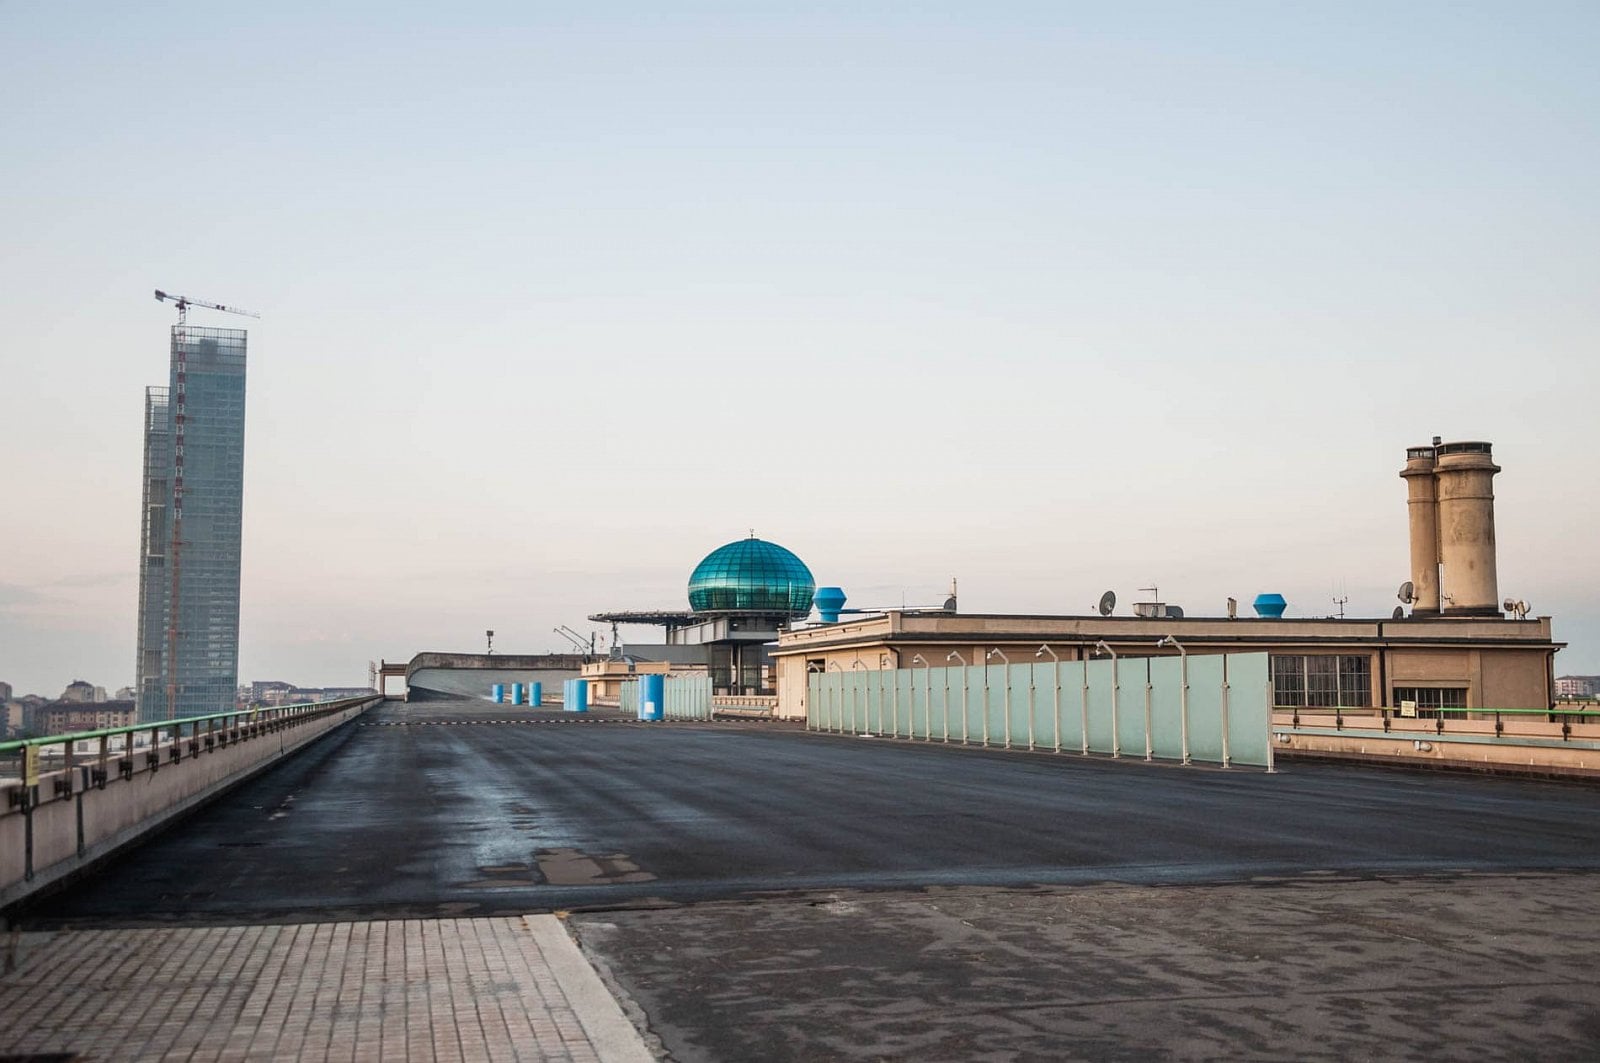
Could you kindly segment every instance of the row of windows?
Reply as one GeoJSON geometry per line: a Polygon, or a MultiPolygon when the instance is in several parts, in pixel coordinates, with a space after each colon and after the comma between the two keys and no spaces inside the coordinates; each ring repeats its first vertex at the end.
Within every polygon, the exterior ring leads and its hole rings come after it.
{"type": "Polygon", "coordinates": [[[1361,655],[1274,655],[1270,658],[1275,706],[1284,707],[1369,707],[1371,703],[1371,657],[1361,655]]]}
{"type": "MultiPolygon", "coordinates": [[[[1371,707],[1371,657],[1354,655],[1272,655],[1270,660],[1275,706],[1289,708],[1371,707]]],[[[1398,707],[1404,702],[1415,702],[1419,715],[1430,716],[1439,709],[1467,708],[1467,689],[1463,687],[1395,687],[1391,704],[1398,707]]]]}

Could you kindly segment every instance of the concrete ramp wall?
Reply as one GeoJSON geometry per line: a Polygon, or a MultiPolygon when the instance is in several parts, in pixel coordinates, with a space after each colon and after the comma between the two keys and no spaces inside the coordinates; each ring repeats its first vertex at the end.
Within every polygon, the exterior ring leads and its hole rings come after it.
{"type": "Polygon", "coordinates": [[[20,778],[0,783],[0,910],[83,872],[320,737],[345,724],[382,699],[376,696],[317,705],[236,713],[182,725],[186,733],[174,737],[172,724],[116,735],[122,748],[107,745],[103,739],[89,738],[90,752],[79,751],[84,741],[37,746],[57,761],[44,763],[36,781],[24,771],[20,778]],[[153,733],[157,741],[141,745],[153,733]]]}

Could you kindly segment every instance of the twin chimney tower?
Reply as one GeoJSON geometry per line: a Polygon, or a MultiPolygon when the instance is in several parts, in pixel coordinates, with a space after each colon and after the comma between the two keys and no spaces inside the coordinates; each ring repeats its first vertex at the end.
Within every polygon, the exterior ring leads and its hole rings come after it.
{"type": "Polygon", "coordinates": [[[1406,465],[1399,475],[1407,482],[1413,598],[1412,616],[1501,617],[1498,598],[1492,478],[1501,470],[1492,460],[1490,443],[1478,441],[1444,443],[1436,436],[1431,445],[1408,448],[1406,465]]]}

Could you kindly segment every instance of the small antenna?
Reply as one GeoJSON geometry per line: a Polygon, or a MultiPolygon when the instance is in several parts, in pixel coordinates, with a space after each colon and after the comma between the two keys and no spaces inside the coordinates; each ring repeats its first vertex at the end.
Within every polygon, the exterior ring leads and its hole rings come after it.
{"type": "Polygon", "coordinates": [[[1339,607],[1339,611],[1337,615],[1339,619],[1343,619],[1345,615],[1345,605],[1349,600],[1347,595],[1339,596],[1333,598],[1333,602],[1339,607]]]}

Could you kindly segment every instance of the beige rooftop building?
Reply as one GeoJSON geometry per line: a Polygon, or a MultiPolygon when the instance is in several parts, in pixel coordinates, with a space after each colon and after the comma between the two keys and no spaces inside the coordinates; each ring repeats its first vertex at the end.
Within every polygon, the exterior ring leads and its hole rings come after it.
{"type": "Polygon", "coordinates": [[[1193,618],[1157,607],[1150,616],[967,615],[951,611],[893,611],[783,632],[773,653],[780,715],[804,716],[808,672],[932,667],[1081,659],[1099,652],[1125,659],[1178,653],[1176,646],[1156,644],[1170,636],[1188,653],[1269,652],[1275,705],[1282,708],[1365,708],[1414,702],[1419,711],[1441,708],[1549,708],[1556,699],[1554,658],[1563,645],[1553,641],[1550,617],[1524,617],[1525,605],[1498,601],[1492,479],[1498,471],[1486,442],[1443,443],[1436,438],[1431,446],[1409,448],[1402,476],[1408,485],[1411,579],[1401,592],[1413,608],[1384,619],[1193,618]]]}

